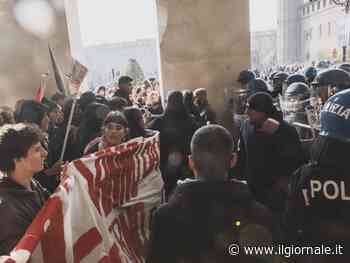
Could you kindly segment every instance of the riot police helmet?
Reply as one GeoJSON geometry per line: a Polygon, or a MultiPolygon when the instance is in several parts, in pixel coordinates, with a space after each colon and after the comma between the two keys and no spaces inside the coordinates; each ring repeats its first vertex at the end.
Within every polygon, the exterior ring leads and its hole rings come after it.
{"type": "Polygon", "coordinates": [[[256,77],[255,73],[253,71],[249,70],[245,70],[241,71],[237,80],[239,82],[243,84],[248,84],[250,81],[255,79],[256,77]]]}
{"type": "Polygon", "coordinates": [[[323,136],[328,137],[349,143],[350,143],[350,89],[347,89],[340,92],[329,98],[323,107],[320,114],[320,135],[323,136]]]}
{"type": "Polygon", "coordinates": [[[350,84],[350,75],[345,71],[341,69],[330,69],[322,71],[320,74],[319,73],[312,84],[316,86],[330,86],[335,87],[339,90],[342,90],[348,88],[350,84]]]}
{"type": "Polygon", "coordinates": [[[283,72],[279,72],[275,74],[273,78],[274,81],[277,81],[275,80],[279,81],[284,82],[289,76],[287,73],[283,72]]]}
{"type": "Polygon", "coordinates": [[[300,100],[305,100],[309,98],[311,94],[309,88],[305,83],[301,82],[294,82],[296,83],[292,83],[286,90],[284,96],[287,98],[297,98],[300,100]]]}
{"type": "Polygon", "coordinates": [[[248,96],[250,96],[258,92],[265,92],[269,93],[269,91],[268,84],[262,79],[260,77],[249,82],[247,87],[248,91],[248,96]]]}
{"type": "Polygon", "coordinates": [[[337,68],[345,71],[348,73],[350,73],[350,64],[348,63],[342,63],[344,64],[340,64],[337,68]]]}
{"type": "Polygon", "coordinates": [[[293,74],[289,76],[286,80],[287,87],[288,86],[289,86],[294,83],[300,82],[303,83],[307,83],[305,76],[301,74],[293,74]]]}
{"type": "Polygon", "coordinates": [[[317,69],[315,67],[309,66],[311,67],[307,67],[304,72],[306,79],[310,82],[312,82],[315,78],[317,75],[317,69]]]}

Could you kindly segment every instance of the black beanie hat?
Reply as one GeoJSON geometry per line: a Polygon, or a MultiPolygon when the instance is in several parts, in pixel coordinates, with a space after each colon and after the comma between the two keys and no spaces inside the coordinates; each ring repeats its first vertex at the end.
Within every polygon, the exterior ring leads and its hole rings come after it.
{"type": "Polygon", "coordinates": [[[266,113],[267,115],[271,115],[275,113],[276,111],[276,109],[274,105],[273,104],[273,100],[271,96],[268,93],[264,92],[257,92],[249,97],[248,99],[247,106],[248,109],[251,109],[258,112],[266,113]]]}

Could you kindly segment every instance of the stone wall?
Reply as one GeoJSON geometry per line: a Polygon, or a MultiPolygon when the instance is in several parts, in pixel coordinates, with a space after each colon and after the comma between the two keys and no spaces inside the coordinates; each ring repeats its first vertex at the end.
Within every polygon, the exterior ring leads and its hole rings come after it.
{"type": "Polygon", "coordinates": [[[63,0],[49,0],[35,1],[29,0],[15,1],[5,0],[0,2],[0,30],[2,33],[0,44],[0,55],[1,59],[0,68],[0,105],[4,105],[13,106],[18,99],[27,98],[33,98],[38,87],[39,87],[42,73],[49,72],[46,95],[53,94],[56,90],[56,86],[49,56],[48,48],[48,44],[50,44],[54,52],[57,62],[64,73],[69,72],[71,63],[66,19],[64,8],[63,0]],[[38,2],[43,9],[38,10],[38,2]],[[15,14],[19,14],[17,20],[15,14]],[[25,4],[33,4],[32,6],[25,4]]]}

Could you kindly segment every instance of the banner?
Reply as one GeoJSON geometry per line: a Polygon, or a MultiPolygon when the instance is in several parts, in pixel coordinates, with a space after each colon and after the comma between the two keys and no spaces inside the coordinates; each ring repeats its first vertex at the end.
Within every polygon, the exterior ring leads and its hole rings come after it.
{"type": "Polygon", "coordinates": [[[73,60],[73,65],[72,72],[69,77],[70,77],[70,84],[72,89],[72,93],[74,94],[78,92],[80,87],[86,76],[88,72],[88,68],[83,65],[78,61],[77,60],[73,60]]]}
{"type": "Polygon", "coordinates": [[[149,138],[137,138],[119,146],[106,149],[70,163],[64,170],[62,179],[58,190],[51,196],[32,223],[21,240],[9,256],[0,256],[0,262],[10,263],[41,262],[47,263],[94,262],[104,263],[109,262],[133,263],[144,262],[150,233],[149,229],[151,212],[160,204],[163,182],[159,170],[159,138],[158,133],[154,136],[149,138]]]}

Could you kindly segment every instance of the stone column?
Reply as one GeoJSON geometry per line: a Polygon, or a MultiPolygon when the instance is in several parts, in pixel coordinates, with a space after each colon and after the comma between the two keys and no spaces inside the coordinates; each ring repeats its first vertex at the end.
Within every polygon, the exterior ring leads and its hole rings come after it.
{"type": "Polygon", "coordinates": [[[52,1],[46,0],[36,3],[40,5],[40,11],[34,2],[28,1],[16,1],[4,0],[0,2],[0,29],[3,34],[2,40],[0,42],[0,55],[1,59],[0,68],[0,105],[14,106],[16,101],[23,98],[28,99],[33,98],[40,84],[42,74],[49,72],[50,74],[47,80],[47,89],[44,94],[49,96],[57,91],[56,85],[48,50],[49,43],[54,52],[58,64],[64,73],[70,71],[71,63],[66,18],[63,0],[52,1]]]}
{"type": "Polygon", "coordinates": [[[158,0],[158,12],[160,23],[160,49],[162,72],[163,90],[165,95],[171,90],[177,90],[203,88],[207,89],[210,103],[220,116],[224,111],[227,99],[232,93],[232,89],[239,86],[236,81],[239,72],[243,69],[249,68],[250,62],[249,4],[248,0],[221,0],[217,1],[209,0],[158,0]]]}

